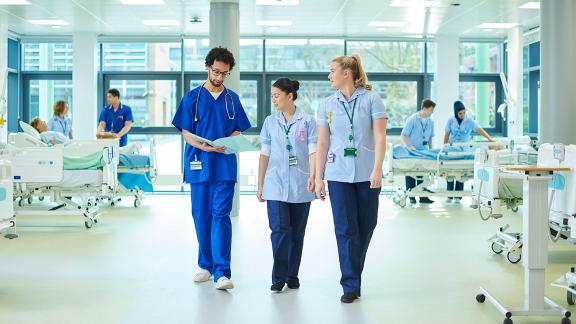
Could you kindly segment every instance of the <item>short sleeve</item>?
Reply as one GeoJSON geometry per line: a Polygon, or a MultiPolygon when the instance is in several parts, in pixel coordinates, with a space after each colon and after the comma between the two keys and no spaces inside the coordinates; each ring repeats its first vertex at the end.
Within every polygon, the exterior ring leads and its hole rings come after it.
{"type": "Polygon", "coordinates": [[[414,124],[414,118],[410,117],[409,117],[403,129],[402,130],[401,135],[408,136],[410,136],[413,130],[414,124]]]}
{"type": "Polygon", "coordinates": [[[235,129],[237,131],[243,132],[251,128],[251,124],[239,99],[236,99],[238,104],[238,108],[240,108],[236,111],[235,122],[236,120],[235,129]]]}
{"type": "Polygon", "coordinates": [[[265,120],[260,133],[260,141],[262,145],[270,145],[271,143],[271,138],[269,128],[269,123],[270,117],[267,117],[265,120]]]}
{"type": "Polygon", "coordinates": [[[328,99],[323,99],[320,103],[320,104],[317,111],[316,121],[318,126],[328,126],[328,121],[326,109],[326,103],[328,99]]]}
{"type": "Polygon", "coordinates": [[[470,120],[473,127],[473,131],[476,132],[477,132],[477,131],[480,127],[479,125],[476,121],[471,119],[472,120],[470,120]]]}
{"type": "Polygon", "coordinates": [[[47,124],[49,132],[50,131],[56,131],[55,126],[56,126],[54,120],[54,118],[53,118],[49,120],[47,124]]]}
{"type": "Polygon", "coordinates": [[[384,104],[380,96],[377,92],[372,92],[371,104],[370,106],[371,112],[371,116],[372,120],[383,119],[388,119],[388,117],[386,113],[384,104]]]}
{"type": "Polygon", "coordinates": [[[445,126],[445,132],[449,134],[451,133],[451,119],[448,119],[445,126]]]}
{"type": "Polygon", "coordinates": [[[433,138],[435,135],[435,124],[433,120],[431,119],[429,119],[431,123],[431,131],[430,138],[433,138]]]}
{"type": "Polygon", "coordinates": [[[184,95],[174,116],[172,121],[172,125],[176,127],[179,131],[185,130],[195,134],[194,120],[194,116],[192,114],[192,107],[190,107],[190,100],[191,92],[189,92],[185,95],[184,95]]]}
{"type": "Polygon", "coordinates": [[[307,139],[309,144],[316,144],[317,142],[318,137],[317,132],[317,124],[314,118],[312,116],[309,121],[307,123],[307,131],[308,137],[307,139]]]}
{"type": "Polygon", "coordinates": [[[124,107],[127,108],[124,116],[124,121],[128,121],[132,122],[134,121],[131,107],[124,107]]]}
{"type": "Polygon", "coordinates": [[[106,109],[108,108],[104,107],[101,111],[99,115],[99,117],[98,122],[106,122],[106,109]]]}

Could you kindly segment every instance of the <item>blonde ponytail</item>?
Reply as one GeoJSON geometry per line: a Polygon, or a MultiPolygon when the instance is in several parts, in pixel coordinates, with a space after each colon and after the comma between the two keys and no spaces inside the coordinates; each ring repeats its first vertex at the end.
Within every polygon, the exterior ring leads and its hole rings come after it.
{"type": "Polygon", "coordinates": [[[348,56],[340,56],[333,59],[332,61],[337,63],[344,69],[350,69],[352,73],[353,78],[355,87],[361,87],[367,90],[372,90],[372,85],[368,83],[368,79],[366,74],[362,66],[361,61],[360,55],[356,53],[348,56]]]}

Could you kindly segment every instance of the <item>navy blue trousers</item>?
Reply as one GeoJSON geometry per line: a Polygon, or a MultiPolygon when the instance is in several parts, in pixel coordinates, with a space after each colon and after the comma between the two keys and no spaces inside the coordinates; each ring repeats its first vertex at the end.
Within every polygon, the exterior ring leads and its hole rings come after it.
{"type": "Polygon", "coordinates": [[[279,201],[268,200],[267,205],[269,225],[272,232],[270,237],[272,243],[274,263],[272,273],[272,283],[287,282],[291,279],[298,279],[298,274],[301,261],[305,231],[306,227],[311,203],[290,203],[279,201]]]}
{"type": "Polygon", "coordinates": [[[339,256],[340,266],[342,276],[340,282],[343,288],[344,293],[352,293],[360,295],[361,285],[361,275],[363,271],[366,255],[371,238],[377,222],[380,188],[370,189],[370,182],[349,183],[328,181],[328,187],[333,216],[339,256]]]}

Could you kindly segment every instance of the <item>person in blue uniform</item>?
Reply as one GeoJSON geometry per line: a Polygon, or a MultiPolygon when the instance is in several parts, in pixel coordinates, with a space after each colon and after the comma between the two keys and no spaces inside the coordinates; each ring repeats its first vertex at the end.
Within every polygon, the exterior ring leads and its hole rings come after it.
{"type": "MultiPolygon", "coordinates": [[[[454,116],[449,118],[445,127],[444,144],[463,143],[471,142],[471,135],[476,132],[484,137],[490,142],[494,141],[486,131],[478,125],[476,121],[466,116],[466,109],[464,105],[461,101],[454,101],[454,116]]],[[[464,187],[464,183],[459,181],[447,181],[447,191],[463,191],[464,187]]],[[[453,200],[457,202],[461,200],[461,197],[450,197],[446,200],[451,201],[453,200]]]]}
{"type": "Polygon", "coordinates": [[[368,82],[358,54],[338,57],[332,60],[328,77],[332,87],[337,89],[336,93],[326,98],[321,102],[317,115],[318,134],[315,191],[320,200],[325,200],[325,185],[323,180],[327,180],[337,242],[341,273],[341,284],[344,293],[339,300],[344,303],[351,303],[361,296],[361,277],[370,240],[377,223],[379,200],[382,182],[382,166],[386,149],[387,116],[383,102],[368,82]]]}
{"type": "MultiPolygon", "coordinates": [[[[407,149],[412,150],[424,150],[432,148],[432,139],[434,136],[434,123],[431,117],[434,111],[436,103],[429,99],[424,99],[421,104],[421,110],[411,115],[406,121],[406,123],[401,133],[401,140],[407,149]]],[[[408,176],[405,176],[406,190],[411,190],[423,182],[423,180],[408,176]]],[[[419,202],[423,204],[429,204],[434,202],[427,197],[420,197],[419,202]]],[[[409,197],[411,204],[416,204],[416,197],[409,197]]]]}
{"type": "Polygon", "coordinates": [[[111,89],[107,91],[107,101],[108,105],[104,107],[100,113],[99,120],[97,138],[119,138],[119,145],[122,147],[127,145],[128,141],[128,132],[130,131],[133,121],[133,117],[131,107],[125,105],[120,102],[120,92],[116,89],[111,89]]]}
{"type": "Polygon", "coordinates": [[[235,154],[224,154],[226,147],[213,147],[192,138],[190,133],[211,141],[219,138],[238,135],[251,127],[238,95],[224,86],[224,81],[235,66],[235,60],[231,52],[224,48],[218,47],[210,50],[205,59],[208,78],[204,84],[186,93],[183,97],[173,119],[172,124],[181,131],[186,145],[184,157],[184,170],[185,182],[190,183],[192,211],[199,246],[198,263],[200,270],[194,277],[194,282],[205,282],[213,278],[216,289],[233,289],[234,285],[231,279],[231,247],[232,229],[230,217],[237,178],[237,160],[235,154]]]}
{"type": "Polygon", "coordinates": [[[48,130],[61,133],[66,137],[73,140],[72,120],[66,116],[69,110],[69,106],[67,102],[62,100],[59,100],[54,104],[53,109],[53,117],[48,122],[48,130]]]}
{"type": "Polygon", "coordinates": [[[272,85],[271,96],[274,105],[278,111],[265,119],[260,136],[262,148],[259,161],[257,198],[261,202],[267,201],[267,207],[273,252],[272,291],[281,292],[285,284],[291,289],[297,289],[300,285],[298,274],[302,255],[304,237],[311,203],[315,198],[314,190],[315,172],[315,157],[317,136],[315,119],[302,111],[294,102],[297,98],[297,92],[299,88],[299,81],[281,78],[272,85]]]}

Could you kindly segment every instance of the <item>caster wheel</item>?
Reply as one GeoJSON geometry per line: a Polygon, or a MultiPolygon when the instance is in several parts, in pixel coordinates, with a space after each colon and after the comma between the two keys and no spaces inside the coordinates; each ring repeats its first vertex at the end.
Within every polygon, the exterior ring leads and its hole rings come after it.
{"type": "Polygon", "coordinates": [[[513,207],[512,208],[511,210],[513,210],[511,211],[515,213],[519,211],[519,207],[517,206],[513,207]]]}
{"type": "Polygon", "coordinates": [[[134,202],[134,207],[137,208],[141,205],[141,200],[139,199],[135,199],[134,202]]]}
{"type": "Polygon", "coordinates": [[[28,197],[27,202],[28,204],[32,204],[33,200],[33,197],[29,196],[31,197],[28,197]]]}
{"type": "Polygon", "coordinates": [[[22,200],[21,198],[18,202],[18,206],[21,207],[23,206],[24,202],[23,198],[22,200]]]}
{"type": "Polygon", "coordinates": [[[484,303],[485,299],[485,295],[483,294],[479,294],[475,296],[477,297],[476,298],[477,302],[482,303],[484,303]]]}
{"type": "MultiPolygon", "coordinates": [[[[567,301],[567,303],[570,305],[574,305],[575,303],[574,294],[572,292],[568,291],[567,292],[567,297],[566,295],[567,301]]],[[[574,285],[570,285],[569,288],[574,289],[575,287],[574,285]]]]}
{"type": "Polygon", "coordinates": [[[88,207],[91,207],[92,205],[89,201],[87,204],[88,207]]]}
{"type": "Polygon", "coordinates": [[[39,198],[38,196],[39,201],[44,201],[45,197],[44,196],[40,196],[39,198]]]}
{"type": "Polygon", "coordinates": [[[110,204],[110,206],[114,207],[115,206],[115,202],[113,200],[110,204]]]}
{"type": "Polygon", "coordinates": [[[407,202],[405,198],[404,199],[400,199],[399,203],[397,204],[402,208],[404,208],[406,206],[407,202]]]}
{"type": "Polygon", "coordinates": [[[95,224],[96,224],[100,221],[96,218],[93,220],[95,224]]]}
{"type": "Polygon", "coordinates": [[[492,251],[496,254],[501,254],[503,251],[503,247],[499,244],[497,242],[493,242],[491,246],[492,251]]]}
{"type": "Polygon", "coordinates": [[[514,264],[518,263],[521,259],[521,250],[517,250],[515,251],[511,251],[507,253],[507,258],[509,262],[514,264]]]}
{"type": "Polygon", "coordinates": [[[87,229],[89,229],[93,227],[94,223],[93,219],[89,218],[88,217],[84,224],[87,229]]]}

